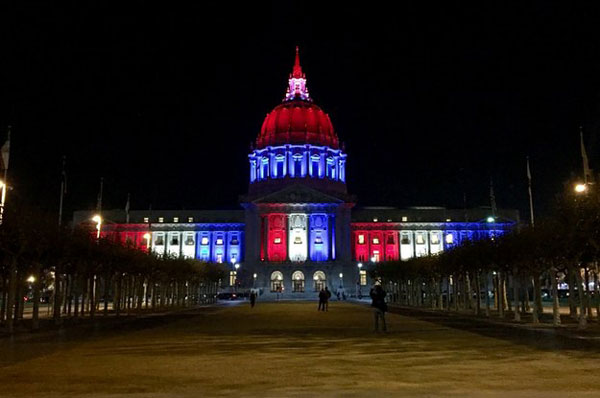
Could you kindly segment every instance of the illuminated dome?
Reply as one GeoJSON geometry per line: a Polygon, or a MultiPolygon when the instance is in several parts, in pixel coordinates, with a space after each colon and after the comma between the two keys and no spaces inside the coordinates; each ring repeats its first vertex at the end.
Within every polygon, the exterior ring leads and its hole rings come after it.
{"type": "Polygon", "coordinates": [[[335,148],[339,148],[339,141],[329,117],[321,108],[311,102],[303,100],[291,100],[283,103],[274,108],[266,117],[264,121],[259,135],[256,142],[258,148],[262,148],[269,145],[294,144],[310,144],[335,148]]]}
{"type": "Polygon", "coordinates": [[[293,71],[290,75],[288,88],[283,103],[274,108],[265,118],[259,135],[256,141],[256,145],[258,149],[268,146],[287,144],[310,144],[320,146],[325,146],[335,149],[339,148],[339,141],[329,117],[322,109],[313,103],[306,86],[306,78],[300,66],[298,47],[296,47],[296,56],[293,71]]]}

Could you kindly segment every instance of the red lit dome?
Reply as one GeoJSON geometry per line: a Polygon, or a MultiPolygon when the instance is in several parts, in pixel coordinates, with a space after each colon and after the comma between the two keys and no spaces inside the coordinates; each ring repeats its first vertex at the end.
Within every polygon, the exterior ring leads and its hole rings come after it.
{"type": "Polygon", "coordinates": [[[310,144],[329,147],[335,149],[339,149],[339,141],[328,115],[312,102],[306,86],[306,79],[300,64],[298,47],[296,47],[296,54],[294,66],[289,78],[287,91],[282,104],[276,107],[266,116],[256,143],[258,149],[270,146],[286,144],[310,144]]]}
{"type": "Polygon", "coordinates": [[[339,141],[332,124],[328,115],[324,112],[314,103],[299,99],[284,102],[276,107],[266,116],[256,143],[259,149],[268,146],[272,146],[286,144],[310,144],[322,146],[327,146],[336,149],[339,147],[339,141]]]}

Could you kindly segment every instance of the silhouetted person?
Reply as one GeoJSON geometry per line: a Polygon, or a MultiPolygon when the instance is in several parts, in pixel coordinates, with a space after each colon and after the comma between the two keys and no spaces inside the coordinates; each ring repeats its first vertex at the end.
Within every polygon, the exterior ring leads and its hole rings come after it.
{"type": "Polygon", "coordinates": [[[331,297],[331,293],[326,286],[325,289],[326,296],[325,303],[325,311],[328,311],[328,304],[329,300],[331,297]]]}
{"type": "Polygon", "coordinates": [[[250,301],[251,307],[252,309],[255,305],[256,300],[257,296],[256,292],[253,289],[250,294],[250,301]]]}
{"type": "Polygon", "coordinates": [[[385,313],[387,310],[387,305],[385,299],[386,293],[380,285],[376,285],[370,290],[370,295],[372,302],[371,306],[373,307],[374,315],[374,331],[377,332],[379,331],[379,318],[382,322],[382,329],[384,332],[388,330],[387,329],[385,318],[385,313]]]}
{"type": "Polygon", "coordinates": [[[319,293],[319,300],[318,311],[325,311],[325,307],[327,299],[327,294],[324,289],[320,289],[322,290],[319,293]]]}

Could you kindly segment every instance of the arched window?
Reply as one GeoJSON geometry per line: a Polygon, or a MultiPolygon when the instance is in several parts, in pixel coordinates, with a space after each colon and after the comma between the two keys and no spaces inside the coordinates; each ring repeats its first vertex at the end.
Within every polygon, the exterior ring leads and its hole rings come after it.
{"type": "Polygon", "coordinates": [[[304,274],[300,271],[295,271],[292,275],[292,283],[293,287],[292,292],[304,292],[304,287],[305,283],[304,274]]]}
{"type": "Polygon", "coordinates": [[[326,284],[326,276],[324,272],[322,271],[317,271],[313,274],[314,286],[314,292],[318,292],[325,288],[326,284]]]}
{"type": "Polygon", "coordinates": [[[274,271],[271,275],[271,292],[282,292],[283,288],[283,274],[279,271],[274,271]]]}

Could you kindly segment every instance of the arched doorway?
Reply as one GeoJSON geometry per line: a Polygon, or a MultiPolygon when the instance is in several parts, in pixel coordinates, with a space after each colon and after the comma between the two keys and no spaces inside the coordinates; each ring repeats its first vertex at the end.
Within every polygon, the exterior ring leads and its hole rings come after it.
{"type": "Polygon", "coordinates": [[[283,288],[283,274],[279,271],[274,271],[271,275],[271,292],[282,292],[283,288]]]}
{"type": "Polygon", "coordinates": [[[304,292],[305,281],[304,274],[300,271],[295,271],[292,275],[292,292],[304,292]]]}
{"type": "Polygon", "coordinates": [[[314,289],[315,293],[320,291],[326,287],[326,276],[324,272],[322,271],[316,271],[313,276],[314,284],[314,289]]]}

